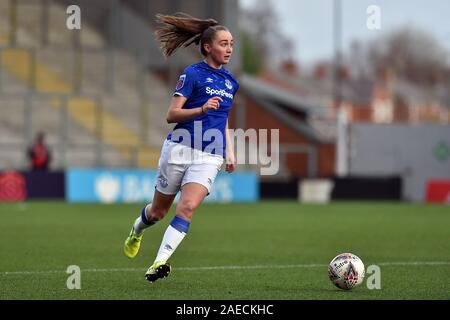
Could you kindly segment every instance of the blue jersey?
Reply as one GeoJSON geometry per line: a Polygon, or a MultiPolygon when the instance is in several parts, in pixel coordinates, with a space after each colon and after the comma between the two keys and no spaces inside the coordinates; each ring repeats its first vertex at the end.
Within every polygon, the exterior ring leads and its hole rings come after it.
{"type": "Polygon", "coordinates": [[[185,109],[202,107],[210,98],[216,96],[220,97],[223,101],[219,101],[220,107],[216,110],[208,110],[205,114],[177,123],[174,129],[167,137],[170,141],[181,143],[190,147],[214,154],[225,156],[226,143],[225,128],[229,113],[232,106],[234,96],[239,88],[239,83],[228,70],[223,67],[219,69],[213,68],[203,61],[198,63],[188,66],[178,80],[174,94],[188,98],[183,107],[185,109]]]}

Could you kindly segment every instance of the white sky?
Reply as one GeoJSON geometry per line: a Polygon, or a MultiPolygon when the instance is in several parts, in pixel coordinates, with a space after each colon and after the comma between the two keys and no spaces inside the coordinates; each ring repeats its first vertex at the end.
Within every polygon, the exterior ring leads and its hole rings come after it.
{"type": "MultiPolygon", "coordinates": [[[[367,40],[387,33],[391,30],[409,25],[417,27],[431,33],[446,47],[450,50],[450,1],[438,0],[342,0],[342,38],[343,50],[347,48],[352,39],[367,40]],[[370,5],[378,5],[381,10],[381,30],[369,30],[365,24],[369,16],[366,11],[370,5]]],[[[270,0],[279,18],[281,28],[285,35],[294,41],[295,45],[296,59],[307,65],[322,58],[330,58],[333,54],[333,32],[332,28],[333,22],[333,0],[270,0]]],[[[252,6],[260,0],[239,0],[242,7],[252,6]]]]}

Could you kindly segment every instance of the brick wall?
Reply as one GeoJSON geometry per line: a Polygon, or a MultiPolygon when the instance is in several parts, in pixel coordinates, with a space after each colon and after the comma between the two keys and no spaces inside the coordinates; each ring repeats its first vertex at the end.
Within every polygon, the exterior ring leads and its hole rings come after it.
{"type": "MultiPolygon", "coordinates": [[[[242,107],[245,108],[245,126],[244,130],[248,128],[261,129],[279,129],[280,144],[286,143],[293,144],[309,144],[308,138],[304,136],[282,122],[274,115],[258,105],[255,101],[248,97],[244,97],[244,93],[240,93],[243,103],[234,105],[231,111],[229,119],[229,124],[230,128],[235,128],[238,122],[236,118],[238,114],[236,108],[242,107]]],[[[335,148],[334,144],[313,144],[317,151],[317,161],[316,166],[320,177],[330,176],[334,175],[335,159],[335,148]]],[[[286,164],[289,171],[292,176],[303,177],[307,176],[307,156],[304,154],[291,154],[286,157],[286,164]]]]}

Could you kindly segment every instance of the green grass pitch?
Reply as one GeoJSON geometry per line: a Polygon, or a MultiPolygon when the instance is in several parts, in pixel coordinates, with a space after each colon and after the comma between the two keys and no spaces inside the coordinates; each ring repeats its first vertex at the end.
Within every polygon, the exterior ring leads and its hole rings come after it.
{"type": "Polygon", "coordinates": [[[268,299],[450,299],[450,211],[448,206],[417,204],[358,202],[339,202],[326,205],[304,205],[293,202],[263,202],[256,204],[204,204],[198,209],[188,234],[171,259],[172,273],[168,278],[149,284],[144,278],[144,273],[153,260],[165,229],[174,215],[174,208],[163,221],[146,230],[139,255],[131,261],[122,254],[123,243],[142,206],[133,204],[115,205],[68,204],[61,202],[29,202],[20,204],[6,203],[0,204],[0,299],[268,299]],[[327,277],[327,266],[333,257],[342,252],[351,252],[359,256],[367,266],[375,264],[381,267],[381,289],[369,290],[365,282],[352,291],[343,291],[334,287],[327,277]],[[81,290],[69,290],[65,284],[69,276],[66,272],[68,265],[78,265],[81,270],[81,290]]]}

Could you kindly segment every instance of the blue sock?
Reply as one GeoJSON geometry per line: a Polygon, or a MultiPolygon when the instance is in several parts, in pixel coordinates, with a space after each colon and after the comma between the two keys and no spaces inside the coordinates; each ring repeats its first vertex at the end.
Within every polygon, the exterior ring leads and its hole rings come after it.
{"type": "Polygon", "coordinates": [[[140,216],[136,219],[133,227],[136,234],[138,235],[142,234],[145,229],[155,224],[156,222],[156,220],[151,220],[149,221],[146,216],[145,212],[148,205],[141,210],[141,212],[140,216]]]}
{"type": "Polygon", "coordinates": [[[177,230],[186,234],[187,234],[190,226],[190,222],[184,219],[177,215],[175,215],[175,216],[171,222],[170,225],[177,230]]]}
{"type": "Polygon", "coordinates": [[[145,211],[146,211],[147,206],[145,206],[141,211],[141,219],[142,221],[145,225],[150,226],[156,223],[156,221],[152,220],[150,221],[147,219],[145,211]]]}

